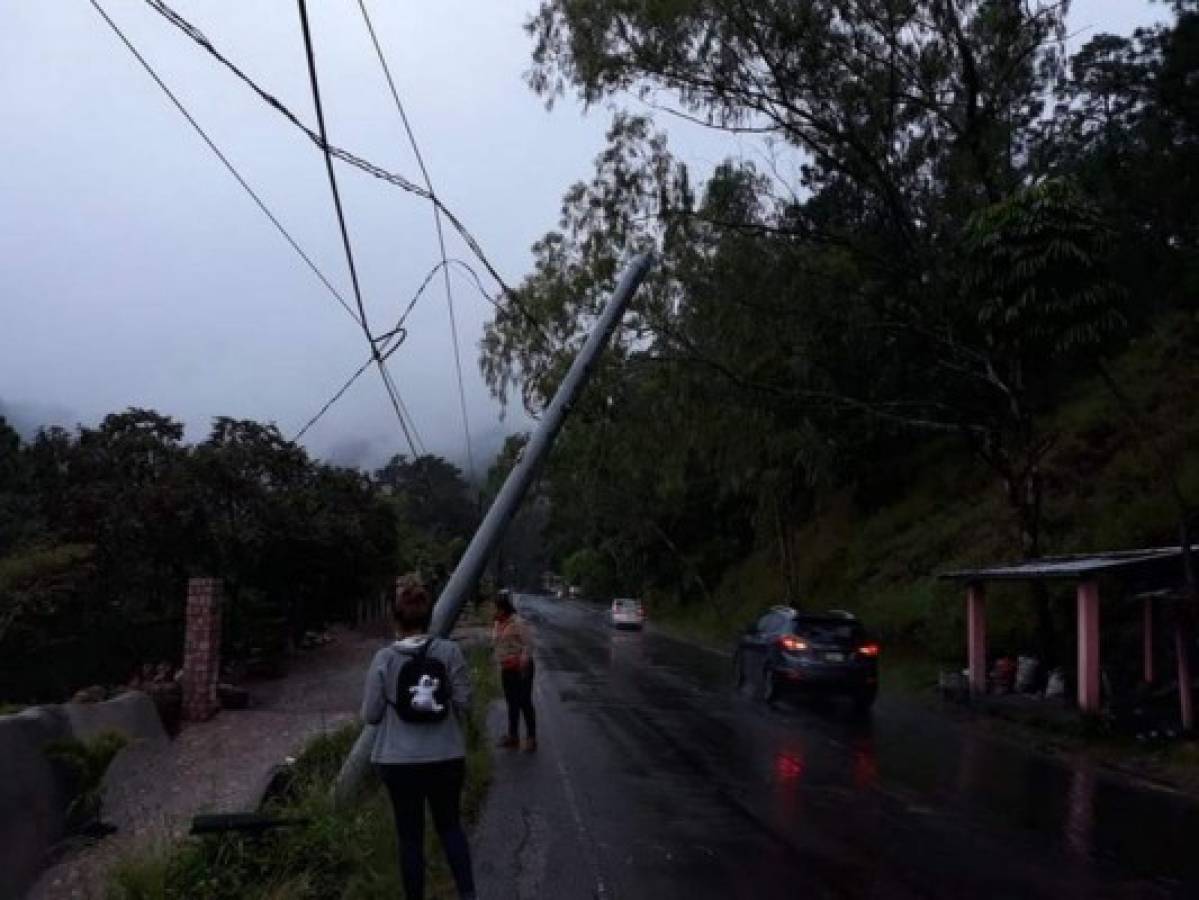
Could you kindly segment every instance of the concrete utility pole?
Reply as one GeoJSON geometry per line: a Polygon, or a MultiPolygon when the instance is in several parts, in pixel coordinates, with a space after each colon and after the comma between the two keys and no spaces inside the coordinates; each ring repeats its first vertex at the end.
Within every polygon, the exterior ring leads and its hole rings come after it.
{"type": "Polygon", "coordinates": [[[433,613],[431,633],[446,637],[452,629],[467,599],[475,590],[488,560],[499,543],[510,520],[514,516],[576,400],[589,379],[603,349],[620,320],[630,300],[647,273],[651,263],[651,256],[642,253],[629,265],[584,345],[579,352],[516,465],[508,476],[437,601],[433,613]]]}
{"type": "MultiPolygon", "coordinates": [[[[627,268],[584,345],[579,352],[516,465],[507,478],[438,599],[433,611],[431,634],[446,636],[451,632],[466,601],[476,588],[486,564],[549,452],[574,403],[589,379],[602,351],[622,317],[628,303],[649,270],[652,260],[650,254],[640,254],[627,268]]],[[[343,765],[333,789],[334,802],[338,805],[348,803],[355,797],[368,769],[375,736],[375,726],[366,725],[343,765]]]]}

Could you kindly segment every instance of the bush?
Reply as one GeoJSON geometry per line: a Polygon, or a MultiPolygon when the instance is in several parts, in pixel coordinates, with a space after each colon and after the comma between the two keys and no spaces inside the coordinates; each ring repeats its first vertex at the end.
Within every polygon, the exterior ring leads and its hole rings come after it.
{"type": "Polygon", "coordinates": [[[100,823],[104,791],[104,776],[115,757],[129,742],[125,735],[112,731],[106,731],[89,740],[65,739],[46,744],[45,753],[64,773],[70,799],[67,809],[66,820],[68,833],[78,833],[88,830],[100,823]]]}

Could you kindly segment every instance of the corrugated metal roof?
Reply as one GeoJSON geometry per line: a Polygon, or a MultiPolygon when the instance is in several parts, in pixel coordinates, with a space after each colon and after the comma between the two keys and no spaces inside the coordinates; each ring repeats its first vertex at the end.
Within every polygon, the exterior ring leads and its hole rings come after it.
{"type": "MultiPolygon", "coordinates": [[[[1005,565],[949,571],[938,574],[938,578],[967,581],[1029,580],[1038,579],[1078,579],[1092,575],[1132,568],[1152,563],[1179,559],[1182,554],[1181,546],[1117,551],[1094,554],[1050,557],[1005,565]]],[[[1199,553],[1199,548],[1192,548],[1199,553]]]]}

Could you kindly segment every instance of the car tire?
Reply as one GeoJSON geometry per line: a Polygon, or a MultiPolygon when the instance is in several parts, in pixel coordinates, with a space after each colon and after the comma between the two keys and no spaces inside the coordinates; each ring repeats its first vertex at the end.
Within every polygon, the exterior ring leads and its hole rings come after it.
{"type": "Polygon", "coordinates": [[[779,688],[774,670],[768,666],[764,668],[762,676],[762,698],[767,704],[771,704],[778,698],[779,688]]]}

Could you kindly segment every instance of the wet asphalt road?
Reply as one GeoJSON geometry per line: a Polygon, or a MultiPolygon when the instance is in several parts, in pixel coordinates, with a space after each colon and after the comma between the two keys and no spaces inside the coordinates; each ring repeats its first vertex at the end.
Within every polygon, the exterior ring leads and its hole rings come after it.
{"type": "Polygon", "coordinates": [[[919,708],[884,699],[864,718],[841,706],[784,703],[771,707],[733,688],[729,658],[654,632],[613,632],[598,610],[526,596],[520,605],[539,630],[535,699],[540,717],[541,749],[537,754],[505,754],[499,758],[492,794],[476,837],[476,866],[484,898],[796,898],[800,897],[947,898],[1199,897],[1199,804],[1168,791],[1139,786],[1090,766],[1076,769],[919,708]]]}

